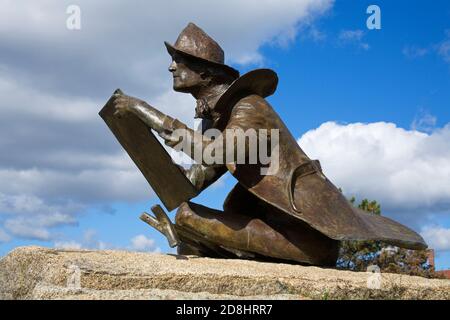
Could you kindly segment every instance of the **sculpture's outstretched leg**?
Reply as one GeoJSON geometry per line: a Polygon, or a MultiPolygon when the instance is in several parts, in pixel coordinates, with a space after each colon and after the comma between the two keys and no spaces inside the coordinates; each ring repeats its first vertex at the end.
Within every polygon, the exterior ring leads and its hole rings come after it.
{"type": "Polygon", "coordinates": [[[139,218],[163,234],[167,239],[170,247],[178,247],[177,250],[179,254],[188,255],[193,255],[214,257],[231,258],[235,255],[242,257],[254,257],[253,254],[243,252],[233,249],[225,249],[218,244],[209,241],[194,231],[172,224],[169,217],[159,205],[155,205],[151,209],[155,216],[154,216],[144,211],[139,218]]]}
{"type": "Polygon", "coordinates": [[[173,224],[160,206],[151,207],[155,217],[145,213],[140,218],[166,236],[171,247],[177,246],[178,254],[204,256],[222,258],[240,258],[270,261],[276,260],[296,262],[315,265],[334,266],[337,258],[339,247],[339,242],[331,239],[299,220],[285,214],[277,209],[262,202],[238,184],[230,193],[224,203],[224,211],[217,210],[189,202],[183,203],[179,208],[176,215],[176,223],[173,224]]]}
{"type": "Polygon", "coordinates": [[[253,216],[244,215],[233,212],[224,212],[193,203],[189,202],[182,204],[177,212],[175,226],[181,242],[185,242],[189,246],[194,248],[204,255],[219,257],[249,258],[263,260],[283,260],[315,265],[334,266],[338,255],[339,243],[325,236],[298,220],[283,215],[283,220],[271,217],[266,213],[260,219],[253,216]]]}

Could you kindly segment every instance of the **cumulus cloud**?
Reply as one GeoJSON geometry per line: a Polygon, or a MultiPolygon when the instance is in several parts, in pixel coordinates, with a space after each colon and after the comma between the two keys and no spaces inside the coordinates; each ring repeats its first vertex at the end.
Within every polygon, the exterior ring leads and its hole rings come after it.
{"type": "Polygon", "coordinates": [[[81,241],[77,241],[72,239],[68,240],[56,240],[54,243],[54,247],[60,249],[86,249],[95,250],[116,249],[112,244],[99,240],[98,237],[97,231],[93,229],[88,229],[84,231],[81,241]]]}
{"type": "MultiPolygon", "coordinates": [[[[97,114],[114,89],[120,87],[128,94],[141,97],[159,109],[191,125],[195,104],[190,96],[172,92],[169,74],[167,70],[170,59],[163,45],[164,39],[173,42],[183,27],[190,21],[195,22],[216,39],[225,48],[227,63],[238,64],[260,64],[265,60],[260,51],[261,45],[287,45],[305,25],[314,30],[314,21],[332,6],[333,0],[255,1],[242,1],[212,2],[204,0],[193,1],[150,1],[136,0],[126,5],[119,1],[76,1],[81,10],[82,30],[72,31],[66,28],[67,8],[73,1],[30,0],[20,1],[0,0],[0,95],[2,99],[0,103],[0,181],[7,182],[0,184],[0,223],[10,236],[32,239],[54,240],[53,227],[75,223],[79,214],[90,206],[117,201],[143,201],[154,195],[144,178],[120,146],[97,114]]],[[[91,247],[108,246],[103,243],[84,239],[81,245],[91,247]]]]}
{"type": "Polygon", "coordinates": [[[437,46],[437,50],[438,54],[442,57],[445,62],[450,63],[450,31],[447,31],[447,38],[443,41],[437,46]]]}
{"type": "Polygon", "coordinates": [[[435,129],[437,120],[437,118],[423,109],[416,115],[411,125],[411,129],[426,132],[431,132],[435,129]]]}
{"type": "Polygon", "coordinates": [[[450,251],[450,229],[445,228],[438,226],[427,226],[422,230],[421,234],[427,243],[428,243],[429,247],[439,251],[450,251]]]}
{"type": "Polygon", "coordinates": [[[425,56],[425,55],[429,53],[429,49],[416,46],[407,45],[406,47],[405,45],[402,51],[402,52],[406,57],[410,59],[414,59],[425,56]]]}
{"type": "Polygon", "coordinates": [[[370,49],[370,45],[366,42],[362,41],[365,35],[365,31],[358,29],[356,30],[341,30],[341,31],[338,36],[338,43],[341,45],[346,45],[350,44],[355,45],[359,48],[366,50],[370,49]]]}
{"type": "Polygon", "coordinates": [[[84,232],[82,242],[82,247],[84,248],[98,250],[115,249],[115,247],[110,243],[98,239],[98,235],[96,230],[92,229],[89,229],[84,232]]]}
{"type": "Polygon", "coordinates": [[[70,202],[66,202],[62,204],[55,204],[51,205],[45,202],[40,198],[33,195],[19,194],[21,195],[7,195],[0,192],[0,213],[5,229],[12,235],[18,237],[37,240],[50,240],[50,233],[49,229],[63,225],[75,225],[76,223],[74,216],[81,206],[70,202]]]}
{"type": "Polygon", "coordinates": [[[76,1],[81,10],[82,30],[71,31],[66,28],[66,9],[73,1],[44,1],[38,2],[30,0],[3,4],[0,19],[0,49],[4,63],[15,70],[17,75],[22,72],[25,79],[29,70],[33,71],[32,78],[44,80],[39,86],[50,86],[80,95],[103,96],[118,86],[130,89],[141,95],[150,91],[153,95],[167,86],[169,79],[165,75],[169,61],[163,45],[164,40],[174,41],[181,29],[190,21],[194,21],[219,41],[225,49],[229,62],[246,63],[259,61],[263,58],[259,50],[260,46],[266,43],[285,44],[295,38],[300,23],[308,23],[331,7],[333,0],[291,0],[282,2],[249,0],[244,2],[235,0],[224,2],[214,2],[202,0],[188,2],[183,0],[150,2],[141,0],[134,0],[132,4],[124,6],[122,2],[101,0],[93,2],[85,0],[76,1]],[[125,21],[133,23],[117,23],[117,21],[125,21]],[[39,48],[39,55],[33,54],[39,48]],[[23,58],[19,62],[17,57],[23,58]]]}
{"type": "Polygon", "coordinates": [[[443,59],[444,62],[450,63],[450,30],[446,30],[445,34],[445,38],[441,41],[437,43],[431,44],[427,46],[408,45],[404,46],[402,52],[407,58],[412,59],[420,58],[425,56],[430,53],[436,54],[443,59]]]}
{"type": "MultiPolygon", "coordinates": [[[[53,225],[61,221],[66,220],[65,212],[70,212],[75,211],[80,208],[75,204],[67,203],[64,205],[48,205],[41,199],[35,196],[22,194],[13,196],[10,196],[0,193],[0,213],[4,214],[8,214],[28,216],[43,215],[52,214],[51,220],[47,220],[47,225],[53,225]]],[[[3,181],[9,181],[7,180],[2,180],[3,181]]]]}
{"type": "Polygon", "coordinates": [[[74,249],[103,250],[107,249],[110,250],[126,250],[144,252],[152,252],[157,253],[162,252],[160,248],[156,246],[155,240],[152,239],[142,234],[137,235],[130,239],[130,246],[115,246],[109,243],[99,240],[98,237],[97,231],[93,229],[88,229],[83,233],[83,237],[80,241],[72,240],[59,240],[54,242],[54,247],[60,249],[64,249],[69,250],[74,249]]]}
{"type": "Polygon", "coordinates": [[[31,216],[22,216],[6,219],[4,222],[5,229],[13,236],[34,240],[41,240],[46,241],[51,240],[51,236],[50,229],[62,225],[76,225],[76,219],[72,216],[68,214],[51,213],[31,216]]]}
{"type": "Polygon", "coordinates": [[[303,38],[310,38],[314,40],[316,42],[321,42],[327,39],[327,34],[323,31],[317,28],[317,27],[313,25],[308,27],[307,27],[306,31],[307,29],[306,35],[303,36],[303,38]]]}
{"type": "Polygon", "coordinates": [[[383,214],[397,218],[409,225],[418,224],[421,219],[426,219],[428,213],[437,213],[450,212],[450,124],[430,133],[402,129],[392,123],[380,122],[366,124],[362,123],[340,124],[333,122],[326,122],[316,129],[308,131],[298,140],[299,144],[310,157],[320,160],[325,174],[349,196],[355,195],[358,199],[367,198],[381,202],[383,214]]]}
{"type": "Polygon", "coordinates": [[[131,239],[131,244],[130,249],[134,251],[143,251],[160,252],[160,249],[155,247],[155,241],[152,239],[148,238],[144,235],[141,234],[136,236],[131,239]]]}
{"type": "Polygon", "coordinates": [[[154,194],[151,189],[137,169],[123,170],[111,168],[92,170],[87,169],[73,172],[67,171],[49,170],[33,168],[26,170],[0,170],[0,178],[3,181],[11,181],[11,184],[7,185],[1,187],[0,191],[5,190],[12,193],[21,193],[35,195],[41,198],[57,198],[62,196],[69,200],[80,201],[86,204],[90,204],[105,201],[140,201],[150,197],[154,194]]]}
{"type": "Polygon", "coordinates": [[[28,219],[20,218],[15,219],[11,219],[7,220],[4,224],[5,228],[14,236],[26,239],[47,241],[50,240],[50,232],[45,228],[36,226],[28,219]]]}
{"type": "Polygon", "coordinates": [[[82,244],[72,240],[70,241],[59,241],[55,242],[54,247],[58,249],[73,250],[77,250],[82,249],[82,244]]]}

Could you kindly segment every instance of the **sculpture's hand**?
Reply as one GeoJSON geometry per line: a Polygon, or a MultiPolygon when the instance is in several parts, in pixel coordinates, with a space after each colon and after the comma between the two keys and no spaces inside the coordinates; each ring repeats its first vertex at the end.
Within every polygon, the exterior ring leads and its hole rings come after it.
{"type": "Polygon", "coordinates": [[[113,104],[115,108],[116,112],[115,110],[114,116],[120,117],[125,116],[130,113],[133,112],[136,107],[137,106],[141,106],[145,104],[145,102],[137,98],[132,97],[116,91],[113,96],[113,104]]]}
{"type": "Polygon", "coordinates": [[[120,89],[119,89],[114,92],[113,97],[113,104],[115,108],[115,111],[114,115],[120,118],[120,117],[125,116],[131,113],[135,115],[141,120],[150,128],[158,132],[159,133],[164,130],[168,130],[171,128],[166,128],[166,122],[171,123],[173,119],[161,112],[144,101],[140,99],[125,95],[120,89]]]}
{"type": "Polygon", "coordinates": [[[172,148],[178,144],[182,141],[182,137],[173,135],[172,132],[163,130],[164,131],[159,132],[159,136],[164,139],[165,144],[168,146],[172,147],[172,148]]]}

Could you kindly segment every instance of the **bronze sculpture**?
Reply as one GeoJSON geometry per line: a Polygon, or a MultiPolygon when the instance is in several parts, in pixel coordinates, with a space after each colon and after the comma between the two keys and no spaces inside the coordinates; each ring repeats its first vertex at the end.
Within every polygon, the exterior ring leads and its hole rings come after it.
{"type": "MultiPolygon", "coordinates": [[[[197,100],[196,117],[203,119],[202,133],[211,128],[223,133],[222,145],[217,140],[202,136],[200,140],[195,140],[196,133],[181,122],[166,115],[139,99],[125,95],[117,90],[101,114],[141,170],[152,185],[159,165],[152,160],[150,169],[145,165],[136,139],[141,139],[144,131],[126,139],[120,138],[144,124],[158,133],[165,141],[166,145],[173,147],[182,143],[189,150],[198,149],[203,150],[212,145],[225,149],[225,130],[278,130],[277,149],[278,153],[277,168],[272,174],[262,175],[262,163],[242,163],[222,161],[215,163],[200,163],[192,165],[190,169],[179,168],[192,184],[193,189],[181,192],[177,200],[164,202],[170,210],[179,205],[174,225],[159,206],[152,209],[156,217],[146,214],[140,217],[166,235],[171,246],[178,246],[179,254],[194,254],[203,256],[257,259],[269,261],[287,261],[314,265],[333,266],[336,262],[340,240],[381,240],[399,246],[414,249],[426,249],[425,241],[417,233],[388,218],[368,214],[352,206],[323,173],[318,161],[308,158],[272,107],[264,98],[274,93],[278,82],[277,75],[271,70],[258,68],[240,77],[238,71],[224,64],[224,52],[217,43],[195,24],[190,23],[180,34],[174,45],[164,43],[173,60],[168,69],[173,75],[173,90],[192,94],[197,100]],[[239,181],[226,198],[221,212],[187,201],[209,186],[228,170],[239,181]],[[117,129],[112,113],[115,118],[133,117],[135,122],[129,129],[117,129]],[[182,139],[173,133],[182,128],[187,133],[182,139]]],[[[155,190],[160,197],[164,190],[157,181],[155,190]]],[[[176,168],[168,167],[166,171],[173,171],[176,178],[176,168]]],[[[269,140],[274,139],[269,133],[264,137],[269,140]]],[[[248,145],[243,155],[247,159],[248,145]]]]}

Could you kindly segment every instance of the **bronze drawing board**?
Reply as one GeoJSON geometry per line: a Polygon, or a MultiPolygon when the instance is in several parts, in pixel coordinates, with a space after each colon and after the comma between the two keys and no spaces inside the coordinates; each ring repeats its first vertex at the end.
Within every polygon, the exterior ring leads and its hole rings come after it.
{"type": "Polygon", "coordinates": [[[150,129],[136,116],[132,114],[119,118],[113,115],[115,112],[111,97],[99,114],[106,123],[116,138],[132,159],[144,176],[166,208],[170,211],[176,208],[183,202],[195,197],[198,193],[195,188],[182,171],[173,161],[171,157],[154,135],[150,129]]]}

